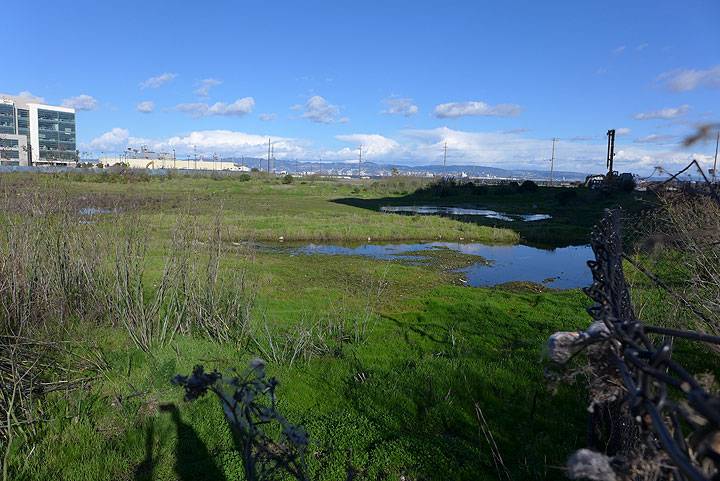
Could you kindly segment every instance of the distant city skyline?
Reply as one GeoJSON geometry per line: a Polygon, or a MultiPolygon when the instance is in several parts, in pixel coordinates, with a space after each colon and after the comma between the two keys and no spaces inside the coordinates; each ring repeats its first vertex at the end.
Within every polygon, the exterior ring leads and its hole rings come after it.
{"type": "Polygon", "coordinates": [[[715,1],[559,2],[396,1],[338,2],[240,2],[223,0],[200,5],[185,2],[128,0],[121,3],[81,0],[68,4],[40,0],[10,3],[3,9],[9,19],[33,19],[6,23],[7,36],[23,40],[4,51],[5,72],[0,80],[0,96],[66,106],[77,110],[77,139],[80,152],[111,153],[142,145],[187,156],[195,150],[225,156],[265,156],[269,137],[277,159],[348,161],[357,159],[360,144],[366,161],[409,165],[442,164],[444,143],[448,143],[448,164],[475,164],[511,169],[548,169],[553,136],[557,138],[556,170],[602,173],[605,163],[605,131],[616,128],[616,169],[646,174],[659,164],[671,171],[695,158],[709,167],[715,150],[714,140],[685,148],[680,143],[698,125],[720,119],[720,3],[715,1]],[[45,32],[60,31],[59,44],[49,50],[45,32]]]}

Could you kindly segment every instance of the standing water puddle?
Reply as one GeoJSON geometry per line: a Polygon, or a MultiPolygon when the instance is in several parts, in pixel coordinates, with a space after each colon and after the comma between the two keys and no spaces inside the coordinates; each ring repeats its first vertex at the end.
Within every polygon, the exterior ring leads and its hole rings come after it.
{"type": "Polygon", "coordinates": [[[567,289],[591,285],[592,277],[586,262],[594,257],[590,246],[575,246],[546,250],[523,245],[498,246],[475,243],[466,243],[433,242],[412,244],[367,244],[354,247],[312,244],[296,249],[300,254],[312,254],[362,256],[386,260],[399,260],[422,261],[422,251],[442,249],[450,249],[462,254],[480,256],[491,263],[479,261],[456,271],[463,274],[468,284],[475,287],[496,285],[509,282],[526,281],[545,284],[552,288],[567,289]]]}
{"type": "Polygon", "coordinates": [[[467,208],[453,207],[421,206],[384,206],[380,208],[381,212],[429,215],[471,216],[478,216],[511,222],[517,219],[526,222],[531,222],[549,219],[552,217],[547,214],[511,214],[503,213],[491,210],[467,208]]]}
{"type": "Polygon", "coordinates": [[[85,207],[80,209],[79,209],[78,213],[82,216],[90,216],[108,214],[114,213],[116,210],[112,209],[93,207],[85,207]]]}

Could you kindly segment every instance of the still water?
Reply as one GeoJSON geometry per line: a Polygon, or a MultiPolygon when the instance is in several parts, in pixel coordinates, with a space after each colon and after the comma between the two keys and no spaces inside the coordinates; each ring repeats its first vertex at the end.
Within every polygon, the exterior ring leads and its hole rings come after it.
{"type": "Polygon", "coordinates": [[[509,214],[491,210],[470,208],[450,207],[426,206],[385,206],[380,208],[381,212],[410,214],[429,215],[462,216],[478,216],[510,222],[517,220],[527,222],[531,222],[544,220],[552,218],[547,214],[509,214]]]}
{"type": "Polygon", "coordinates": [[[298,248],[296,252],[304,254],[361,256],[387,260],[423,261],[422,252],[434,249],[450,249],[465,254],[480,256],[487,260],[489,264],[479,259],[477,263],[458,270],[472,287],[489,286],[516,281],[527,281],[540,283],[552,288],[565,289],[589,286],[592,281],[591,274],[586,262],[594,258],[590,246],[575,246],[546,250],[523,245],[488,245],[477,243],[432,242],[432,243],[398,244],[366,244],[358,246],[350,246],[311,244],[298,248]]]}

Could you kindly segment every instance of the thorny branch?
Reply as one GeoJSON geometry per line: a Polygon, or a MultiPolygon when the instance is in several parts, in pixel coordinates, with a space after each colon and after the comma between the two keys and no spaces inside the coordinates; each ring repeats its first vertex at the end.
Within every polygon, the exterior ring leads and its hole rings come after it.
{"type": "MultiPolygon", "coordinates": [[[[592,420],[591,447],[603,453],[581,450],[572,457],[568,467],[570,476],[602,480],[617,479],[677,479],[698,481],[717,480],[720,476],[720,398],[709,393],[705,386],[672,358],[672,338],[679,337],[714,343],[720,342],[717,337],[693,332],[647,326],[636,318],[622,266],[623,256],[619,211],[609,211],[595,229],[591,241],[596,260],[588,262],[594,281],[584,292],[595,302],[588,310],[594,322],[587,331],[580,333],[555,333],[549,340],[550,358],[560,365],[564,365],[580,351],[587,351],[593,370],[590,387],[592,420]],[[660,344],[650,337],[652,333],[665,335],[660,344]]],[[[661,287],[655,277],[648,278],[661,287]]]]}

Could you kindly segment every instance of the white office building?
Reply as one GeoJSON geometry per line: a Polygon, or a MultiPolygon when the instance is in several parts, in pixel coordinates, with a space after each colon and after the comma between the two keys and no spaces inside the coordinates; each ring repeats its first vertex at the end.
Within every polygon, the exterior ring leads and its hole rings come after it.
{"type": "Polygon", "coordinates": [[[0,98],[0,162],[4,164],[17,165],[68,165],[77,163],[75,109],[34,103],[16,101],[6,98],[0,98]]]}

